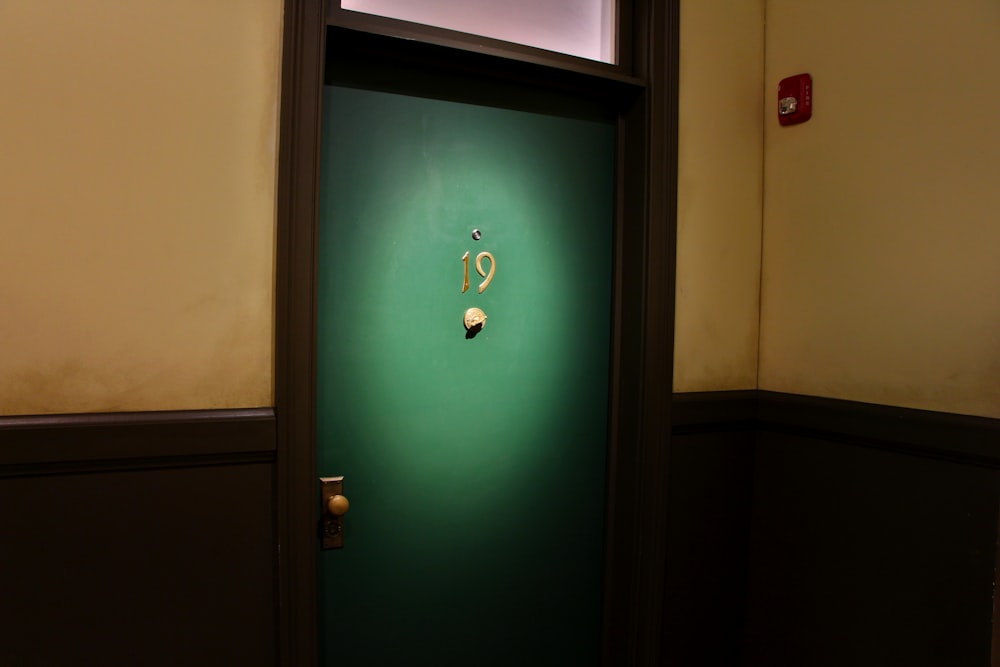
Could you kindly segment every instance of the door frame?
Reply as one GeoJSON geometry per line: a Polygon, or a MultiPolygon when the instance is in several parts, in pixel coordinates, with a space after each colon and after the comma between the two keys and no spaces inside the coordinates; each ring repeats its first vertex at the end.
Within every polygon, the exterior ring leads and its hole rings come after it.
{"type": "Polygon", "coordinates": [[[315,447],[316,375],[316,291],[321,115],[327,37],[377,41],[380,54],[387,48],[400,58],[422,58],[431,63],[450,62],[477,75],[557,88],[613,101],[618,110],[612,371],[610,394],[602,664],[611,667],[659,665],[663,618],[672,378],[676,226],[679,0],[621,0],[620,20],[631,26],[623,43],[622,65],[591,64],[537,50],[483,40],[465,40],[441,30],[406,27],[404,35],[397,22],[379,19],[345,22],[325,0],[285,0],[281,75],[276,235],[274,400],[277,427],[276,506],[279,652],[281,665],[314,665],[317,661],[318,484],[315,447]]]}

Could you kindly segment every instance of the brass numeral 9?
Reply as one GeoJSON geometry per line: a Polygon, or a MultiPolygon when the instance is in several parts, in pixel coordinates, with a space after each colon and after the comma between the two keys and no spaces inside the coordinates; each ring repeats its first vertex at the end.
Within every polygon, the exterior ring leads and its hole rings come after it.
{"type": "Polygon", "coordinates": [[[482,252],[477,255],[476,262],[476,266],[477,272],[486,279],[479,285],[478,291],[481,295],[490,284],[494,277],[496,270],[496,261],[492,254],[488,252],[482,252]],[[482,260],[487,257],[490,261],[490,270],[488,276],[482,267],[482,260]]]}

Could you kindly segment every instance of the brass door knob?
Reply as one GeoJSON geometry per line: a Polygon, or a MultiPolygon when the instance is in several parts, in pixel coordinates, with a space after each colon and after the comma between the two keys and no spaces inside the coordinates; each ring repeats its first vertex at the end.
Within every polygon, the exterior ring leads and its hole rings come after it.
{"type": "Polygon", "coordinates": [[[338,494],[330,497],[327,503],[327,509],[329,513],[335,516],[342,516],[348,511],[350,504],[346,497],[338,494]]]}

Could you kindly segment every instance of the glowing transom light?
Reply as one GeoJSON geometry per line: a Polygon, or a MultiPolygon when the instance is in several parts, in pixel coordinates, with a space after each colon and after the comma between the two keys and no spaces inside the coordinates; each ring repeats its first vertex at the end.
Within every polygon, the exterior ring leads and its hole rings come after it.
{"type": "Polygon", "coordinates": [[[342,0],[341,7],[345,9],[497,39],[597,61],[613,63],[615,59],[615,34],[616,0],[342,0]]]}

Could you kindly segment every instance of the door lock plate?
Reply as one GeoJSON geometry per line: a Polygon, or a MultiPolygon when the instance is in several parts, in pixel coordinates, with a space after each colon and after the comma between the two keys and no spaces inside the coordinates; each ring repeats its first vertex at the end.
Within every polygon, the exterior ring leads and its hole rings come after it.
{"type": "Polygon", "coordinates": [[[343,515],[347,510],[348,504],[346,499],[343,495],[343,475],[333,477],[321,477],[321,508],[322,516],[320,522],[321,541],[323,550],[344,548],[343,526],[343,515]]]}

